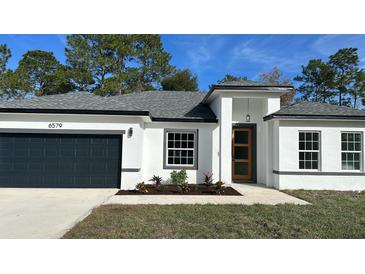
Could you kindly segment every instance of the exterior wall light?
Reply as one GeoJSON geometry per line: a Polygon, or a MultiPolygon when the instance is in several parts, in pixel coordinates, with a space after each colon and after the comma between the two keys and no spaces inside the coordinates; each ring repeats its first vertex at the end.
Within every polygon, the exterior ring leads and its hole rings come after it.
{"type": "Polygon", "coordinates": [[[250,113],[249,108],[249,98],[246,100],[248,100],[247,103],[247,109],[246,122],[250,122],[250,116],[249,111],[250,113]]]}
{"type": "Polygon", "coordinates": [[[127,132],[128,139],[129,137],[130,139],[133,135],[133,129],[134,128],[130,127],[127,132]]]}

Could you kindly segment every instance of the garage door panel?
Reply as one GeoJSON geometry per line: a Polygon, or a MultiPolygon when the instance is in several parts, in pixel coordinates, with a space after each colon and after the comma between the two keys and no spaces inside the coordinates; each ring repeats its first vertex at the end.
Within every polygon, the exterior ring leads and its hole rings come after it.
{"type": "Polygon", "coordinates": [[[43,172],[43,162],[39,160],[38,162],[34,161],[33,162],[29,162],[28,165],[27,164],[29,171],[28,169],[28,174],[31,173],[43,172]]]}
{"type": "MultiPolygon", "coordinates": [[[[44,155],[43,150],[30,150],[29,153],[29,158],[31,161],[35,160],[33,161],[38,161],[39,159],[43,159],[44,157],[44,155]]],[[[25,154],[23,153],[22,153],[23,155],[25,154]]]]}
{"type": "Polygon", "coordinates": [[[40,136],[33,136],[33,137],[28,139],[28,142],[31,144],[38,144],[43,143],[45,138],[40,136]]]}
{"type": "Polygon", "coordinates": [[[83,174],[85,173],[88,174],[90,170],[90,166],[88,162],[86,161],[82,161],[84,162],[79,162],[75,163],[75,167],[77,170],[79,172],[83,174]]]}
{"type": "Polygon", "coordinates": [[[58,162],[60,172],[64,172],[69,173],[73,172],[74,168],[74,164],[73,159],[62,158],[59,163],[58,162]]]}
{"type": "Polygon", "coordinates": [[[46,163],[45,164],[45,169],[49,172],[53,171],[56,172],[60,169],[59,168],[58,162],[54,161],[50,161],[46,163]]]}
{"type": "Polygon", "coordinates": [[[0,187],[78,187],[76,188],[109,187],[118,188],[120,183],[120,166],[121,136],[93,135],[69,135],[63,134],[59,135],[51,134],[0,134],[0,187]]]}
{"type": "Polygon", "coordinates": [[[18,161],[20,162],[14,161],[13,164],[13,169],[16,170],[26,170],[27,168],[27,163],[23,161],[18,161]]]}
{"type": "Polygon", "coordinates": [[[15,147],[12,154],[11,152],[7,155],[6,156],[13,154],[13,157],[22,157],[22,158],[28,155],[28,150],[25,148],[23,148],[15,147]]]}
{"type": "Polygon", "coordinates": [[[93,176],[91,179],[91,182],[95,184],[104,184],[106,181],[106,176],[100,175],[95,175],[97,176],[93,176]]]}
{"type": "Polygon", "coordinates": [[[43,184],[43,178],[42,174],[29,174],[28,177],[27,185],[28,184],[31,186],[42,186],[43,184]]]}
{"type": "Polygon", "coordinates": [[[58,156],[58,150],[54,148],[50,149],[46,149],[45,152],[45,157],[50,158],[56,158],[57,160],[58,156]]]}
{"type": "Polygon", "coordinates": [[[45,138],[45,144],[48,146],[55,146],[60,144],[60,139],[57,137],[48,137],[50,138],[45,138]]]}
{"type": "Polygon", "coordinates": [[[5,172],[7,172],[12,169],[12,164],[8,162],[1,161],[0,164],[0,171],[5,172]]]}
{"type": "Polygon", "coordinates": [[[75,141],[76,144],[79,145],[88,145],[86,146],[90,145],[90,138],[86,137],[82,138],[80,138],[75,141]]]}

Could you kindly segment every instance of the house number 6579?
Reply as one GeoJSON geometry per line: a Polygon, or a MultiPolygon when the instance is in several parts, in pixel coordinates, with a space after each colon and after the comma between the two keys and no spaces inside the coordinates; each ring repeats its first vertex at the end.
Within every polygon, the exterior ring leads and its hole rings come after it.
{"type": "Polygon", "coordinates": [[[49,123],[48,126],[50,129],[62,128],[62,123],[49,123]]]}

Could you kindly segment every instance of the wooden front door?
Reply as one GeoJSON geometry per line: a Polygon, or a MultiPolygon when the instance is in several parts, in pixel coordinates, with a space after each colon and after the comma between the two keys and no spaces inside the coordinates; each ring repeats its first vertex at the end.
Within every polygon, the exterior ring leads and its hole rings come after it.
{"type": "Polygon", "coordinates": [[[252,140],[252,128],[234,128],[232,134],[232,180],[252,180],[252,176],[253,172],[252,171],[253,160],[252,151],[253,151],[252,146],[253,141],[252,140]]]}

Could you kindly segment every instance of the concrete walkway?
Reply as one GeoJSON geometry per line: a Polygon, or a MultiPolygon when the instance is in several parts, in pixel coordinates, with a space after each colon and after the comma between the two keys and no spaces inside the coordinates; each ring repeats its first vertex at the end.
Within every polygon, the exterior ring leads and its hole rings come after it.
{"type": "Polygon", "coordinates": [[[157,204],[161,205],[182,204],[241,204],[248,205],[259,204],[274,205],[287,203],[301,205],[306,205],[310,203],[271,188],[267,188],[261,185],[253,184],[231,184],[231,186],[244,196],[216,196],[184,195],[116,195],[109,198],[104,204],[126,204],[130,205],[143,204],[157,204]]]}
{"type": "Polygon", "coordinates": [[[115,189],[58,189],[10,188],[0,188],[0,238],[20,238],[24,239],[35,238],[39,239],[50,238],[60,238],[69,229],[89,214],[92,209],[102,203],[118,191],[115,189]]]}

